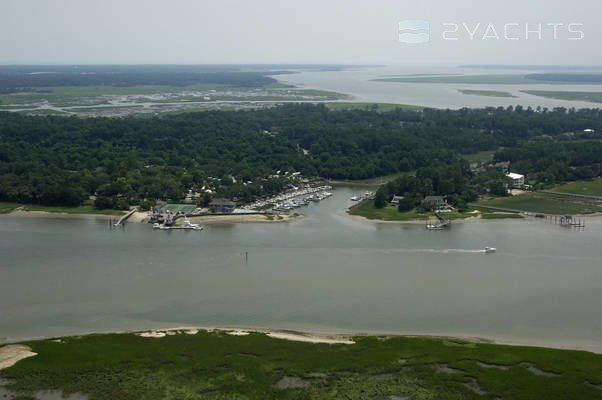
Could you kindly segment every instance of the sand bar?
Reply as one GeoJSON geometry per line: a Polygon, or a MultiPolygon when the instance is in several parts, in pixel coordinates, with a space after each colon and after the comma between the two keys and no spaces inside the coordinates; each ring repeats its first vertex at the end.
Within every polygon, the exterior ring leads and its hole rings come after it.
{"type": "Polygon", "coordinates": [[[32,352],[30,347],[24,345],[16,344],[14,345],[7,345],[0,348],[0,370],[10,367],[17,363],[19,361],[26,358],[36,356],[37,353],[32,352]]]}

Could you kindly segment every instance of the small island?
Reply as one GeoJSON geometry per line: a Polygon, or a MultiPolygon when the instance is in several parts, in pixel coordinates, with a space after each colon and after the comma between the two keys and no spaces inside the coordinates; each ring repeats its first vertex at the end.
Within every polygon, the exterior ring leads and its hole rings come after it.
{"type": "Polygon", "coordinates": [[[482,90],[462,89],[458,89],[458,91],[464,94],[469,95],[473,95],[491,97],[517,98],[517,96],[510,94],[512,93],[502,91],[488,90],[482,90]]]}

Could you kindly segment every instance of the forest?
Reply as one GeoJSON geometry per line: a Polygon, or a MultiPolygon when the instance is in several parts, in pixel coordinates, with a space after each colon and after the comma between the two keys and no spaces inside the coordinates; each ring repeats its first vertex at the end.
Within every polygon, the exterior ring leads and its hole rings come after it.
{"type": "MultiPolygon", "coordinates": [[[[276,84],[277,80],[267,75],[278,75],[296,73],[292,70],[339,70],[349,67],[345,65],[305,65],[285,64],[219,65],[35,65],[0,65],[0,94],[8,94],[18,92],[47,92],[49,88],[71,86],[105,86],[128,87],[142,85],[156,85],[180,87],[201,84],[222,85],[241,88],[253,88],[276,84]]],[[[360,64],[353,68],[362,68],[360,64]]]]}
{"type": "Polygon", "coordinates": [[[109,86],[124,87],[144,85],[185,86],[199,84],[205,84],[224,85],[236,87],[260,87],[277,83],[276,79],[266,76],[291,72],[272,70],[243,70],[239,67],[233,66],[36,66],[0,66],[0,93],[6,94],[27,91],[37,92],[46,90],[50,87],[65,86],[109,86]]]}
{"type": "MultiPolygon", "coordinates": [[[[457,194],[459,201],[469,201],[479,191],[469,169],[458,156],[488,150],[498,150],[494,159],[512,161],[512,171],[531,174],[540,179],[559,181],[599,175],[602,153],[596,134],[566,136],[566,132],[600,132],[602,121],[599,109],[575,110],[535,110],[518,107],[477,109],[412,111],[399,109],[382,113],[372,110],[329,110],[325,105],[291,104],[274,108],[236,111],[212,111],[182,114],[164,114],[151,117],[91,118],[48,116],[28,116],[16,113],[0,113],[0,201],[49,205],[79,205],[93,195],[97,196],[97,207],[126,208],[131,204],[158,199],[180,200],[188,190],[201,191],[203,187],[211,187],[220,195],[242,202],[281,190],[285,184],[284,179],[273,177],[276,171],[301,172],[303,176],[333,179],[363,179],[397,173],[414,171],[421,184],[431,182],[420,194],[457,194]],[[452,190],[447,182],[434,183],[440,176],[443,181],[454,180],[452,190]]],[[[479,177],[485,181],[496,182],[496,177],[479,177]]]]}

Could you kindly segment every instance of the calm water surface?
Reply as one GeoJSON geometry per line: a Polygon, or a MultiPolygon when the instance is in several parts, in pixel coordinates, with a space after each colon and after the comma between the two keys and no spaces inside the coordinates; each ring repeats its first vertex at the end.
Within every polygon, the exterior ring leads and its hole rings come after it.
{"type": "Polygon", "coordinates": [[[600,103],[551,99],[523,93],[523,90],[570,91],[581,91],[598,92],[602,91],[602,85],[588,84],[580,85],[523,83],[511,85],[503,84],[459,84],[380,82],[373,80],[387,76],[419,74],[454,74],[467,75],[526,74],[544,72],[533,70],[502,70],[467,68],[452,66],[387,66],[338,71],[302,71],[297,74],[272,76],[280,81],[297,85],[301,87],[329,90],[351,95],[355,101],[370,102],[382,102],[417,105],[430,107],[455,109],[464,107],[509,106],[523,105],[535,108],[539,106],[551,109],[555,107],[576,108],[600,108],[600,103]],[[512,93],[513,98],[494,97],[462,94],[458,89],[491,90],[512,93]]]}
{"type": "Polygon", "coordinates": [[[155,232],[148,224],[129,223],[124,230],[109,230],[107,220],[92,217],[72,219],[1,216],[0,223],[0,338],[9,339],[53,336],[88,332],[169,327],[186,325],[261,327],[323,332],[408,333],[478,336],[504,341],[602,350],[602,219],[588,218],[585,231],[568,230],[539,220],[478,221],[454,224],[450,231],[427,231],[423,225],[365,223],[341,214],[354,190],[348,188],[338,188],[333,197],[302,210],[309,216],[293,223],[209,225],[204,231],[155,232]],[[488,245],[498,247],[498,253],[485,254],[480,250],[488,245]],[[249,253],[248,265],[244,261],[244,251],[249,253]]]}

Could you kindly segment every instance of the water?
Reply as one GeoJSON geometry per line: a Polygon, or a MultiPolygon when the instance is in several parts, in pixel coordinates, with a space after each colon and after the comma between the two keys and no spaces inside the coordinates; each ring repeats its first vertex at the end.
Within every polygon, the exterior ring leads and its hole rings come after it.
{"type": "Polygon", "coordinates": [[[518,84],[514,85],[498,84],[457,84],[423,83],[379,82],[373,80],[389,75],[432,74],[460,74],[471,75],[502,74],[524,74],[546,72],[530,70],[482,70],[475,68],[463,68],[452,66],[388,66],[386,67],[364,68],[355,70],[333,71],[302,71],[297,74],[272,76],[283,82],[297,85],[301,87],[329,90],[352,95],[353,101],[370,102],[379,102],[417,105],[430,107],[455,109],[465,107],[504,106],[502,107],[521,105],[535,108],[539,106],[551,109],[555,107],[576,108],[598,108],[600,104],[583,101],[571,101],[552,99],[522,93],[521,90],[568,91],[585,91],[598,92],[602,91],[602,85],[588,84],[581,85],[549,84],[518,84]],[[457,89],[493,90],[511,93],[515,98],[508,98],[468,95],[461,93],[457,89]]]}
{"type": "Polygon", "coordinates": [[[71,219],[0,216],[0,336],[9,340],[94,332],[181,326],[228,326],[273,328],[323,332],[412,333],[485,337],[507,342],[602,350],[602,261],[600,255],[602,219],[588,218],[585,231],[570,230],[538,220],[478,221],[454,224],[450,231],[427,231],[422,224],[365,223],[341,214],[354,192],[349,188],[338,188],[333,197],[302,210],[309,217],[291,223],[212,224],[203,231],[154,231],[149,224],[128,223],[125,230],[109,230],[107,220],[95,217],[71,219]],[[496,253],[486,254],[481,250],[487,245],[499,248],[496,253]],[[248,251],[248,265],[243,259],[248,251]]]}

